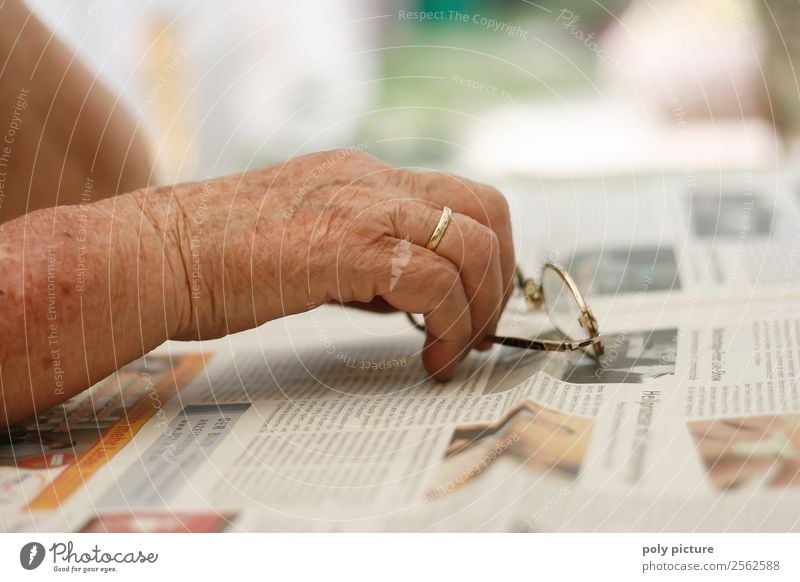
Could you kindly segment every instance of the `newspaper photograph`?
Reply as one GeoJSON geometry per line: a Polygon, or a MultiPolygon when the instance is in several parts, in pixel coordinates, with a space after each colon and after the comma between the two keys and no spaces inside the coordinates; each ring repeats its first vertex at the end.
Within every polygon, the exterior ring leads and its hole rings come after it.
{"type": "MultiPolygon", "coordinates": [[[[598,357],[584,351],[548,352],[500,346],[469,357],[451,382],[437,383],[427,376],[421,364],[420,335],[399,316],[389,316],[393,333],[365,341],[361,324],[342,335],[343,310],[327,307],[292,322],[292,344],[278,347],[288,324],[275,325],[232,342],[204,342],[202,351],[167,346],[124,368],[85,393],[25,424],[12,425],[0,446],[0,520],[5,530],[61,528],[87,532],[118,531],[614,531],[623,524],[626,530],[796,531],[800,526],[787,507],[796,502],[800,468],[800,393],[797,389],[800,305],[790,288],[773,300],[710,302],[688,291],[700,281],[685,267],[703,253],[687,256],[677,243],[682,227],[677,218],[670,234],[643,229],[636,242],[625,244],[631,229],[617,231],[617,241],[598,231],[609,247],[593,251],[588,245],[549,251],[566,260],[577,286],[590,299],[602,324],[604,352],[598,357]]],[[[721,206],[695,196],[697,208],[688,224],[694,238],[712,237],[717,245],[737,236],[736,219],[747,200],[735,194],[721,206]]],[[[497,331],[510,336],[559,339],[546,313],[530,310],[520,298],[513,298],[497,331]]],[[[767,240],[782,218],[755,204],[750,211],[753,237],[767,240]]],[[[657,191],[650,205],[639,204],[642,213],[655,211],[657,191]]],[[[382,316],[363,315],[366,328],[382,316]]],[[[607,203],[625,203],[622,194],[607,203]]]]}
{"type": "Polygon", "coordinates": [[[748,504],[730,528],[795,531],[798,523],[783,509],[795,499],[800,398],[784,384],[794,372],[792,344],[769,348],[769,334],[796,329],[793,317],[765,321],[756,313],[743,334],[728,328],[709,333],[706,324],[608,332],[605,356],[531,352],[501,346],[472,359],[456,379],[444,385],[430,381],[420,369],[417,336],[407,329],[391,340],[334,344],[314,331],[305,350],[262,351],[256,344],[227,353],[158,356],[125,368],[86,396],[65,406],[69,429],[53,421],[34,436],[15,426],[16,441],[2,446],[5,480],[2,518],[7,526],[46,527],[48,521],[79,531],[394,531],[484,529],[494,531],[612,531],[627,512],[652,504],[629,528],[683,529],[704,508],[694,528],[726,528],[728,507],[746,490],[748,504]],[[119,425],[118,402],[105,396],[112,381],[135,407],[147,405],[139,421],[119,425]],[[738,372],[744,353],[766,364],[738,372]],[[87,413],[89,397],[99,406],[92,417],[87,413]],[[156,391],[162,405],[154,406],[153,385],[165,386],[156,391]],[[669,522],[656,509],[670,507],[669,522]],[[27,511],[27,521],[14,511],[27,511]],[[713,371],[725,368],[724,379],[713,371]]]}

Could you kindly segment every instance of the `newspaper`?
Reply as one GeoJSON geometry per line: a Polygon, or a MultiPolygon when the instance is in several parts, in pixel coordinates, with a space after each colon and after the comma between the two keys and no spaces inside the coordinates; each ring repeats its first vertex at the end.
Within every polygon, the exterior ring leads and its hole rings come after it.
{"type": "MultiPolygon", "coordinates": [[[[533,275],[542,260],[556,260],[568,269],[598,315],[607,351],[598,361],[582,354],[540,353],[499,346],[467,358],[452,381],[442,385],[428,378],[420,362],[421,335],[399,315],[371,315],[329,306],[220,341],[195,344],[169,343],[72,400],[10,430],[0,446],[0,530],[15,531],[798,531],[800,496],[800,270],[793,265],[800,250],[800,190],[776,177],[763,176],[731,189],[656,179],[629,184],[590,181],[511,188],[521,265],[533,275]]],[[[501,331],[529,338],[551,332],[547,318],[512,299],[501,323],[501,331]]]]}

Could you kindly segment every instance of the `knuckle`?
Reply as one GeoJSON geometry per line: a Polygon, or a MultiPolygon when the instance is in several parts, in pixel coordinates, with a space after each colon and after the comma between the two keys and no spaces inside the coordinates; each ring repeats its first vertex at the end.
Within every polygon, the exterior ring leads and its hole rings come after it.
{"type": "Polygon", "coordinates": [[[500,242],[498,234],[494,230],[490,230],[489,235],[489,247],[491,254],[490,260],[494,262],[498,261],[500,256],[500,242]]]}
{"type": "Polygon", "coordinates": [[[295,159],[297,159],[309,164],[316,165],[322,164],[331,159],[335,159],[337,150],[335,149],[331,149],[327,150],[322,150],[306,154],[295,159]]]}
{"type": "Polygon", "coordinates": [[[388,231],[392,233],[403,233],[405,230],[405,223],[407,216],[399,199],[389,199],[382,205],[382,209],[386,216],[389,224],[388,231]]]}
{"type": "Polygon", "coordinates": [[[349,148],[340,148],[335,151],[335,159],[347,167],[352,169],[356,174],[368,175],[378,170],[383,170],[389,166],[377,158],[360,150],[349,148]]]}
{"type": "Polygon", "coordinates": [[[499,239],[496,233],[490,228],[481,225],[475,228],[475,233],[474,240],[467,240],[466,250],[473,259],[482,266],[487,267],[496,260],[499,255],[499,239]]]}
{"type": "Polygon", "coordinates": [[[432,312],[442,306],[443,302],[447,301],[452,298],[458,284],[459,274],[455,266],[442,262],[441,266],[438,266],[432,270],[426,278],[430,282],[427,288],[427,295],[424,307],[426,313],[432,312]]]}
{"type": "Polygon", "coordinates": [[[352,174],[357,175],[368,172],[376,167],[382,167],[386,164],[356,148],[335,148],[315,152],[301,156],[297,159],[302,161],[302,167],[305,173],[318,177],[324,175],[348,175],[352,174]]]}
{"type": "Polygon", "coordinates": [[[459,278],[459,272],[455,265],[451,263],[443,261],[439,261],[437,266],[430,274],[431,285],[438,293],[443,295],[451,293],[459,278]]]}
{"type": "Polygon", "coordinates": [[[419,189],[423,194],[423,198],[433,201],[441,200],[443,198],[447,198],[448,193],[459,187],[458,179],[451,175],[438,172],[429,171],[414,175],[421,180],[422,188],[419,189]]]}
{"type": "Polygon", "coordinates": [[[493,228],[501,227],[510,222],[510,211],[507,199],[500,191],[492,187],[486,186],[486,202],[485,207],[490,223],[493,228]]]}
{"type": "Polygon", "coordinates": [[[404,192],[413,193],[418,193],[419,187],[420,174],[403,168],[392,168],[388,175],[390,176],[392,185],[404,192]]]}

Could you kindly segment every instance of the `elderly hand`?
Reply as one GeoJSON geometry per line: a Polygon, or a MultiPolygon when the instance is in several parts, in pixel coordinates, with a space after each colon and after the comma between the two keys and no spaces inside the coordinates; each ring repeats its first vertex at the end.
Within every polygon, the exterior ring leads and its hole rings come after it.
{"type": "MultiPolygon", "coordinates": [[[[417,173],[393,167],[354,150],[335,150],[303,156],[266,169],[206,182],[169,187],[171,211],[164,251],[172,258],[173,271],[185,275],[186,292],[176,339],[210,338],[245,329],[275,318],[305,311],[329,301],[368,303],[379,299],[399,310],[424,314],[428,331],[422,359],[430,374],[443,381],[450,378],[457,363],[474,347],[487,347],[482,337],[493,332],[511,289],[515,263],[508,208],[505,198],[493,188],[450,175],[430,172],[417,173]],[[453,218],[435,252],[425,249],[445,206],[453,209],[453,218]]],[[[165,188],[146,190],[143,207],[150,213],[163,206],[165,188]]]]}
{"type": "Polygon", "coordinates": [[[355,151],[337,150],[300,157],[264,170],[203,182],[148,188],[93,203],[40,209],[0,226],[0,336],[0,382],[6,415],[0,415],[0,427],[58,403],[84,389],[167,340],[218,337],[332,301],[388,304],[396,309],[425,314],[428,332],[422,360],[434,378],[450,379],[458,362],[489,333],[493,332],[512,286],[514,262],[507,204],[496,190],[446,174],[402,171],[355,151]],[[425,249],[446,205],[454,210],[453,218],[435,250],[425,249]]]}

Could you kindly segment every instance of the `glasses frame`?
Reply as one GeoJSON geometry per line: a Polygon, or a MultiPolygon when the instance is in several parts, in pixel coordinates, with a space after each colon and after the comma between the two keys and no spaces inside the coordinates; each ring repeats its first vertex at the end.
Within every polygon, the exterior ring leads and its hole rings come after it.
{"type": "MultiPolygon", "coordinates": [[[[527,350],[564,352],[569,351],[581,351],[597,360],[604,354],[604,344],[597,320],[583,297],[574,281],[566,270],[558,264],[551,262],[544,262],[542,272],[546,269],[552,269],[561,277],[573,295],[581,314],[578,320],[580,326],[588,331],[590,337],[584,340],[576,340],[568,339],[563,341],[540,339],[529,339],[507,336],[487,335],[485,339],[493,343],[527,350]]],[[[537,283],[534,279],[525,277],[517,265],[515,269],[515,286],[523,295],[530,311],[543,310],[546,300],[541,282],[537,283]]],[[[422,331],[426,331],[425,325],[416,321],[412,314],[406,313],[407,317],[414,327],[422,331]]]]}

